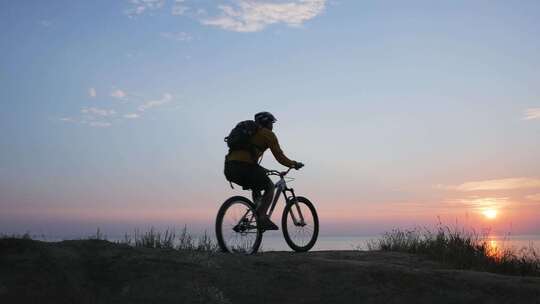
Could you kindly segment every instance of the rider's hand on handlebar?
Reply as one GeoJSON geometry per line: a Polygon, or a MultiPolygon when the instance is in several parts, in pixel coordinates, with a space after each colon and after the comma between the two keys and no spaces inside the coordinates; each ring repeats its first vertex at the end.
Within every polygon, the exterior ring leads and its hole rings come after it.
{"type": "Polygon", "coordinates": [[[298,170],[304,166],[304,164],[300,162],[295,162],[295,164],[293,168],[297,170],[298,170]]]}

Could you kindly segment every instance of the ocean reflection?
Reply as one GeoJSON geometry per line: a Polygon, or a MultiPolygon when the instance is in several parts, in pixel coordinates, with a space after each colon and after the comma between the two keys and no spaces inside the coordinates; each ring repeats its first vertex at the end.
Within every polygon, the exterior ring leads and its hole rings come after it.
{"type": "Polygon", "coordinates": [[[500,241],[496,240],[494,237],[490,237],[486,242],[487,246],[487,251],[488,255],[495,257],[497,257],[501,255],[503,250],[500,244],[500,241]]]}
{"type": "Polygon", "coordinates": [[[528,236],[488,236],[482,241],[486,249],[486,253],[490,256],[498,258],[502,258],[508,255],[514,255],[519,257],[532,256],[537,256],[540,251],[540,239],[538,236],[532,237],[528,236]]]}

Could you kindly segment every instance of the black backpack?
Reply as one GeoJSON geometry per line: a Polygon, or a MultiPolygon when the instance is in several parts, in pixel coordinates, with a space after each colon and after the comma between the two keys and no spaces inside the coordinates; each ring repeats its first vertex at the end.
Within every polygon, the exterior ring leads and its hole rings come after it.
{"type": "Polygon", "coordinates": [[[229,151],[238,150],[246,150],[255,155],[255,145],[251,143],[251,138],[256,134],[260,127],[255,121],[251,120],[247,120],[238,123],[231,131],[229,135],[223,139],[227,144],[229,151]]]}

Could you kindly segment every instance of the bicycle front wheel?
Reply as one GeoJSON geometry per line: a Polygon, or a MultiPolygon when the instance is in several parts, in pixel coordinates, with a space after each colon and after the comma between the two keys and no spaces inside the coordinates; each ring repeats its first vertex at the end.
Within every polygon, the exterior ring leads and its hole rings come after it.
{"type": "Polygon", "coordinates": [[[282,216],[282,228],[284,237],[290,248],[298,252],[304,252],[310,250],[315,244],[318,236],[319,228],[319,220],[314,206],[306,197],[296,197],[296,199],[288,201],[282,216]]]}
{"type": "Polygon", "coordinates": [[[220,249],[225,252],[247,254],[251,254],[256,253],[260,245],[262,238],[262,233],[257,227],[257,218],[254,204],[245,197],[236,196],[230,198],[224,202],[218,212],[216,220],[216,236],[220,249]]]}

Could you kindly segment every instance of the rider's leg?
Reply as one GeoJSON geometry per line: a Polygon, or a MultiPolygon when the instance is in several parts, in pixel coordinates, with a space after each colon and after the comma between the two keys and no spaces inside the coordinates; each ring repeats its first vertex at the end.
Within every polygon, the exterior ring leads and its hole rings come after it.
{"type": "Polygon", "coordinates": [[[257,190],[252,190],[252,200],[253,202],[256,206],[257,208],[260,204],[260,201],[262,197],[261,191],[257,190]]]}
{"type": "Polygon", "coordinates": [[[272,200],[274,196],[274,190],[275,186],[271,180],[269,180],[269,181],[265,187],[263,197],[262,197],[260,206],[257,209],[259,216],[266,217],[267,215],[268,208],[269,208],[272,202],[272,200]]]}
{"type": "Polygon", "coordinates": [[[275,186],[271,179],[266,175],[266,170],[258,165],[253,165],[246,173],[246,177],[250,185],[250,188],[260,191],[260,190],[264,190],[264,194],[260,199],[260,203],[257,207],[258,221],[257,223],[260,228],[264,230],[277,230],[278,228],[269,218],[266,213],[267,213],[272,201],[274,194],[274,190],[275,186]]]}
{"type": "Polygon", "coordinates": [[[259,228],[266,230],[277,230],[279,229],[277,225],[271,221],[267,214],[269,208],[272,202],[275,186],[270,180],[265,187],[265,191],[263,196],[261,200],[261,203],[257,210],[259,220],[258,223],[259,228]]]}

